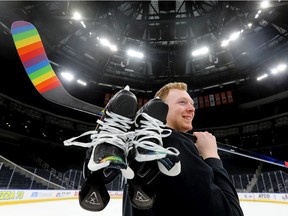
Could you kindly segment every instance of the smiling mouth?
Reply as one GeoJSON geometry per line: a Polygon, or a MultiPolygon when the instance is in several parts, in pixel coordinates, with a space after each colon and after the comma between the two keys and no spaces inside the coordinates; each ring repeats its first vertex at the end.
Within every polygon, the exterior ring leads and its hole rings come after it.
{"type": "Polygon", "coordinates": [[[192,117],[184,117],[184,119],[188,120],[192,120],[192,117]]]}

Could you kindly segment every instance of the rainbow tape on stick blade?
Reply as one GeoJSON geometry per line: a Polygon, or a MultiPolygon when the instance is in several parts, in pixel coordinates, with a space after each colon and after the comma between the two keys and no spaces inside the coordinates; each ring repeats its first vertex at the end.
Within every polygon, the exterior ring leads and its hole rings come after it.
{"type": "Polygon", "coordinates": [[[103,108],[97,106],[86,102],[76,98],[69,94],[65,89],[55,73],[50,63],[45,51],[42,41],[38,32],[35,26],[29,22],[23,21],[17,21],[12,23],[11,30],[12,35],[16,49],[27,74],[34,86],[41,95],[45,98],[55,103],[66,107],[84,112],[101,117],[102,113],[103,108]]]}
{"type": "Polygon", "coordinates": [[[17,51],[25,69],[30,79],[37,90],[41,93],[45,92],[58,87],[61,86],[61,83],[57,77],[50,64],[46,54],[40,37],[35,27],[30,23],[22,21],[12,23],[12,30],[11,28],[13,38],[17,51]]]}

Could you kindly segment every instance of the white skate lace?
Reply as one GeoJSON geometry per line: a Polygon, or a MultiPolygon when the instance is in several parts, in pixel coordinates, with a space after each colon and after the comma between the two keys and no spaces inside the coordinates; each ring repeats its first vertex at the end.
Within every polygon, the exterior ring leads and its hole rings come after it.
{"type": "Polygon", "coordinates": [[[106,113],[105,122],[101,120],[97,120],[99,130],[94,130],[85,132],[82,134],[64,141],[64,145],[67,146],[73,145],[78,146],[89,148],[92,146],[96,146],[100,144],[107,143],[114,145],[124,150],[127,155],[128,153],[128,146],[130,145],[126,144],[127,139],[132,139],[134,132],[127,132],[130,128],[134,120],[122,116],[115,113],[109,112],[107,109],[106,113]],[[80,138],[87,135],[91,135],[90,137],[92,141],[90,142],[83,142],[75,141],[80,138]]]}
{"type": "MultiPolygon", "coordinates": [[[[135,138],[132,143],[136,149],[137,153],[135,159],[138,161],[146,161],[160,159],[166,157],[166,155],[174,155],[178,156],[179,152],[176,148],[170,147],[165,149],[163,146],[162,138],[167,137],[171,134],[171,130],[165,127],[165,126],[162,122],[152,117],[145,113],[140,113],[135,119],[140,115],[146,119],[144,120],[140,120],[140,125],[141,125],[139,129],[135,129],[135,138]],[[137,150],[139,147],[151,151],[146,154],[142,154],[137,150]],[[157,141],[156,143],[151,141],[156,139],[157,141]]],[[[135,122],[136,127],[139,125],[135,122]]]]}

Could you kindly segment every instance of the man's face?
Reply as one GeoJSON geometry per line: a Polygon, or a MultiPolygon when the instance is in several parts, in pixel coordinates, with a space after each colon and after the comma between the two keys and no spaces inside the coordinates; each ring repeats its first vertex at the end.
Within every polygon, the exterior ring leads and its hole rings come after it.
{"type": "Polygon", "coordinates": [[[168,95],[165,100],[169,107],[169,109],[166,120],[167,120],[167,126],[181,132],[186,132],[192,130],[192,121],[194,117],[195,113],[195,109],[193,100],[192,99],[188,93],[184,90],[176,89],[171,89],[168,94],[168,95]]]}

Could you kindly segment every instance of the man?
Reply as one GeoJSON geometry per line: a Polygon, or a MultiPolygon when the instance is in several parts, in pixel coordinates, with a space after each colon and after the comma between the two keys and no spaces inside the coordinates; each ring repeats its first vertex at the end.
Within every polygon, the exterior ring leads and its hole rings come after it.
{"type": "MultiPolygon", "coordinates": [[[[210,132],[194,132],[193,135],[186,133],[192,130],[192,121],[195,115],[195,110],[194,103],[187,91],[187,84],[178,82],[180,83],[168,83],[157,92],[155,97],[159,97],[162,101],[168,105],[168,110],[166,118],[166,127],[171,130],[171,134],[162,137],[162,142],[165,149],[173,148],[179,151],[178,157],[181,165],[181,171],[175,175],[170,175],[166,173],[157,171],[161,167],[154,164],[158,161],[140,162],[132,159],[129,166],[134,170],[135,178],[128,180],[127,188],[124,190],[123,205],[123,215],[130,216],[165,216],[181,214],[184,212],[188,215],[195,216],[243,216],[243,214],[236,191],[228,176],[227,171],[224,169],[217,151],[216,139],[210,132]],[[146,201],[150,201],[148,205],[144,205],[146,201]],[[147,168],[142,168],[144,163],[147,168]]],[[[177,163],[177,159],[173,158],[167,162],[177,163]]],[[[168,158],[172,154],[166,154],[168,158]]]]}
{"type": "Polygon", "coordinates": [[[144,215],[163,216],[175,215],[183,212],[195,216],[239,216],[243,215],[235,189],[230,181],[217,152],[216,138],[208,132],[194,132],[193,136],[187,132],[192,130],[192,123],[195,113],[193,101],[187,92],[187,85],[183,83],[169,83],[158,91],[155,98],[151,100],[136,112],[137,98],[127,87],[115,94],[106,107],[102,118],[98,120],[96,130],[86,132],[79,136],[65,141],[66,146],[75,145],[89,148],[83,166],[85,181],[79,193],[79,203],[82,208],[91,211],[102,211],[108,204],[110,199],[106,185],[122,172],[122,176],[127,180],[127,187],[124,191],[123,204],[123,215],[128,216],[140,216],[144,215]],[[85,143],[78,141],[79,137],[90,135],[91,142],[85,143]]]}

